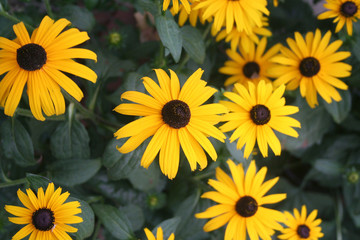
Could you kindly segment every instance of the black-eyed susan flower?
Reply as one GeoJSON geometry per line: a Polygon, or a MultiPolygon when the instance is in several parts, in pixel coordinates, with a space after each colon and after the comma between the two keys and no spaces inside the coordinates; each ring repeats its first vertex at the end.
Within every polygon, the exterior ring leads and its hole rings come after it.
{"type": "Polygon", "coordinates": [[[199,9],[203,8],[204,10],[203,18],[207,19],[213,16],[214,18],[214,27],[216,32],[220,31],[225,24],[226,28],[226,32],[230,33],[234,25],[235,25],[238,31],[244,31],[247,33],[251,33],[251,31],[254,26],[261,27],[262,23],[261,19],[264,14],[269,15],[268,9],[266,8],[267,2],[266,0],[199,0],[199,4],[193,9],[199,9]]]}
{"type": "Polygon", "coordinates": [[[0,71],[0,75],[7,73],[0,83],[0,106],[4,106],[4,113],[9,116],[13,115],[20,101],[24,87],[27,85],[27,93],[29,100],[30,108],[35,118],[44,121],[43,111],[47,116],[64,114],[65,110],[65,103],[64,98],[61,92],[61,87],[78,101],[82,100],[83,94],[79,87],[67,76],[61,71],[81,77],[95,83],[97,78],[96,73],[89,68],[72,60],[72,58],[85,58],[92,59],[96,61],[97,57],[95,53],[89,50],[73,47],[82,43],[89,39],[89,35],[74,28],[61,32],[65,27],[71,23],[65,19],[60,19],[56,22],[46,16],[32,34],[31,39],[28,33],[23,22],[21,22],[13,26],[14,31],[17,37],[15,40],[9,40],[0,36],[0,71]]]}
{"type": "Polygon", "coordinates": [[[237,82],[246,86],[248,81],[252,81],[256,86],[260,80],[265,80],[266,82],[270,82],[269,77],[276,77],[277,75],[268,73],[268,70],[278,64],[271,62],[270,59],[280,52],[281,44],[276,44],[266,52],[265,51],[267,43],[267,38],[262,38],[257,46],[251,41],[247,50],[241,45],[239,46],[240,54],[230,49],[226,50],[226,54],[232,59],[225,62],[224,66],[219,69],[219,72],[231,76],[227,78],[224,84],[227,86],[237,82]]]}
{"type": "Polygon", "coordinates": [[[342,46],[342,40],[337,40],[329,44],[331,34],[329,30],[322,38],[320,30],[316,29],[315,34],[312,31],[307,33],[305,39],[297,31],[295,34],[295,40],[291,38],[286,39],[290,49],[285,47],[281,48],[281,54],[272,58],[272,61],[284,65],[271,68],[269,72],[273,74],[278,74],[278,78],[274,82],[274,86],[279,86],[285,83],[288,90],[295,90],[300,86],[301,97],[305,97],[309,105],[313,108],[318,104],[317,93],[328,103],[332,103],[332,99],[339,102],[342,99],[336,88],[345,90],[349,87],[343,82],[337,78],[342,77],[347,77],[351,75],[351,65],[341,62],[350,56],[350,52],[344,51],[336,51],[342,46]]]}
{"type": "MultiPolygon", "coordinates": [[[[187,14],[190,14],[191,8],[190,4],[188,0],[180,0],[181,3],[185,10],[187,14]]],[[[180,9],[179,0],[172,0],[173,11],[176,15],[178,13],[180,9]]],[[[170,4],[170,0],[163,0],[163,11],[166,11],[168,8],[170,4]]]]}
{"type": "Polygon", "coordinates": [[[321,19],[335,18],[332,22],[337,23],[335,31],[337,34],[346,24],[347,33],[351,36],[353,32],[353,22],[357,22],[360,17],[360,0],[327,0],[323,5],[328,11],[321,13],[317,18],[323,20],[321,19]]]}
{"type": "MultiPolygon", "coordinates": [[[[244,51],[248,53],[250,48],[250,43],[253,42],[257,44],[259,44],[260,40],[258,36],[269,37],[273,34],[271,32],[269,29],[265,28],[269,25],[266,17],[262,17],[263,26],[261,27],[256,27],[258,26],[253,27],[252,32],[248,33],[244,31],[238,31],[235,26],[230,33],[227,33],[225,29],[221,30],[217,35],[216,37],[216,41],[219,41],[225,39],[225,42],[230,42],[230,46],[232,51],[236,51],[238,47],[240,47],[241,46],[244,51]]],[[[212,27],[212,35],[216,35],[216,31],[212,27]]]]}
{"type": "Polygon", "coordinates": [[[235,130],[230,137],[230,143],[238,139],[237,148],[240,149],[246,144],[243,157],[248,158],[254,148],[256,140],[261,153],[264,157],[268,157],[268,144],[273,151],[275,155],[280,155],[281,151],[281,147],[280,142],[273,130],[294,137],[298,137],[298,133],[291,127],[296,127],[300,128],[300,123],[296,120],[287,116],[295,113],[299,111],[298,107],[294,106],[285,106],[285,99],[283,95],[286,87],[283,85],[273,91],[273,87],[271,83],[266,83],[263,79],[256,87],[252,82],[248,82],[248,89],[237,82],[234,86],[234,92],[225,92],[223,95],[233,102],[225,101],[220,101],[220,103],[227,107],[231,111],[223,116],[223,121],[228,121],[219,128],[224,132],[235,130]]]}
{"type": "Polygon", "coordinates": [[[284,223],[287,227],[281,230],[283,234],[278,236],[279,239],[292,240],[317,240],[325,235],[321,231],[320,222],[321,224],[321,219],[316,219],[317,215],[317,210],[313,210],[307,217],[307,210],[305,205],[303,205],[301,211],[301,215],[297,209],[294,209],[294,215],[286,211],[285,214],[286,219],[284,223]]]}
{"type": "MultiPolygon", "coordinates": [[[[144,230],[148,240],[162,240],[164,239],[163,235],[163,231],[161,227],[157,227],[156,238],[153,234],[148,228],[145,228],[144,230]]],[[[175,236],[173,232],[169,237],[168,240],[174,240],[175,238],[175,236]]]]}
{"type": "Polygon", "coordinates": [[[220,119],[219,114],[227,112],[226,107],[217,103],[201,105],[206,101],[218,90],[211,87],[207,86],[205,81],[201,80],[203,70],[199,69],[190,76],[181,89],[178,76],[170,69],[170,77],[162,69],[154,69],[160,86],[147,76],[143,78],[144,86],[151,96],[143,93],[133,91],[129,91],[122,94],[121,98],[134,102],[121,104],[113,110],[125,115],[144,116],[144,117],[136,120],[119,129],[114,135],[117,139],[121,138],[130,137],[118,150],[122,153],[127,153],[133,151],[146,139],[153,136],[144,153],[141,160],[141,166],[148,168],[160,150],[159,159],[160,170],[170,179],[173,179],[177,174],[179,163],[180,145],[189,163],[192,171],[196,169],[198,163],[203,170],[207,165],[207,158],[203,150],[204,149],[214,161],[217,159],[217,154],[213,146],[207,137],[210,136],[223,142],[226,137],[221,131],[214,126],[220,119]]]}
{"type": "Polygon", "coordinates": [[[55,190],[53,182],[49,184],[44,194],[43,188],[39,188],[36,196],[31,189],[26,189],[26,194],[19,189],[17,193],[19,199],[25,207],[5,205],[5,210],[17,217],[9,217],[9,221],[15,223],[15,224],[26,225],[13,236],[12,240],[20,240],[31,234],[29,240],[56,240],[60,239],[65,240],[71,240],[71,238],[67,232],[73,233],[77,232],[78,229],[68,224],[73,224],[80,223],[84,220],[80,217],[74,215],[81,213],[80,203],[77,201],[73,201],[64,203],[70,195],[69,192],[61,193],[62,189],[60,187],[55,190]]]}
{"type": "Polygon", "coordinates": [[[278,5],[278,0],[273,0],[273,4],[276,8],[278,5]]]}
{"type": "Polygon", "coordinates": [[[217,205],[210,207],[205,211],[194,216],[197,218],[213,218],[205,224],[203,229],[207,232],[215,230],[227,224],[224,240],[241,239],[246,239],[246,232],[251,240],[258,240],[260,238],[266,240],[271,240],[271,236],[274,234],[274,230],[281,230],[282,226],[278,223],[284,221],[284,215],[279,211],[264,207],[263,205],[278,203],[286,198],[286,194],[277,194],[265,195],[278,181],[279,177],[274,178],[264,182],[267,168],[263,167],[256,173],[255,161],[251,161],[250,165],[245,174],[242,164],[237,165],[232,161],[228,159],[227,163],[229,166],[232,178],[225,173],[219,166],[216,170],[216,176],[217,180],[210,179],[208,183],[215,191],[206,192],[200,197],[209,199],[218,203],[217,205]]]}

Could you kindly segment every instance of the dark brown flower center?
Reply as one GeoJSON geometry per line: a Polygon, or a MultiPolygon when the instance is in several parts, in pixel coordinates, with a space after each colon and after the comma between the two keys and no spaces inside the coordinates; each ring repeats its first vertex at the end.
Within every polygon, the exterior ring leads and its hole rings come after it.
{"type": "Polygon", "coordinates": [[[260,66],[255,62],[247,62],[243,67],[243,73],[247,78],[251,79],[258,78],[260,70],[260,66]]]}
{"type": "Polygon", "coordinates": [[[46,63],[47,57],[46,51],[45,51],[43,47],[37,44],[31,43],[25,45],[18,49],[17,50],[17,61],[20,67],[25,70],[30,71],[34,71],[42,68],[42,66],[46,63]]]}
{"type": "Polygon", "coordinates": [[[305,238],[305,239],[309,237],[310,235],[310,231],[309,227],[308,227],[305,225],[299,225],[297,229],[297,233],[299,237],[300,235],[300,238],[305,238]]]}
{"type": "Polygon", "coordinates": [[[255,199],[250,196],[244,196],[238,200],[235,206],[235,209],[238,214],[243,217],[250,217],[254,215],[257,211],[258,209],[258,205],[255,199]]]}
{"type": "Polygon", "coordinates": [[[340,8],[340,12],[341,12],[343,16],[347,17],[351,17],[355,14],[356,14],[358,9],[355,3],[351,1],[346,1],[348,2],[343,3],[340,8]]]}
{"type": "Polygon", "coordinates": [[[308,58],[304,58],[300,63],[299,69],[302,75],[306,77],[311,77],[315,75],[319,72],[320,68],[320,64],[318,60],[312,57],[306,57],[308,58]]]}
{"type": "Polygon", "coordinates": [[[34,226],[37,230],[44,231],[49,231],[54,225],[55,218],[54,217],[54,213],[49,209],[45,208],[41,208],[34,212],[32,216],[32,222],[34,226]]]}
{"type": "Polygon", "coordinates": [[[188,124],[191,116],[191,113],[189,107],[185,102],[178,100],[173,100],[167,103],[166,103],[162,109],[162,115],[163,121],[171,127],[177,129],[184,127],[188,124]]]}
{"type": "Polygon", "coordinates": [[[260,105],[255,105],[250,111],[250,117],[256,125],[263,125],[269,122],[270,121],[271,115],[270,111],[266,106],[262,105],[258,104],[260,105]]]}

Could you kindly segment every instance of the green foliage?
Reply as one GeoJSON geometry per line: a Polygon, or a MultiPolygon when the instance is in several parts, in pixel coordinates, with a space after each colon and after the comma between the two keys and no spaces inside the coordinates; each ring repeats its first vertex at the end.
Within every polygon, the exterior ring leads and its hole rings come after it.
{"type": "MultiPolygon", "coordinates": [[[[0,239],[10,239],[22,227],[8,221],[9,214],[4,209],[4,205],[22,205],[17,197],[16,190],[31,188],[35,193],[41,186],[44,190],[51,181],[71,194],[67,201],[80,201],[82,213],[78,214],[84,221],[79,224],[71,224],[79,230],[70,236],[77,240],[104,239],[123,239],[130,240],[145,239],[144,228],[149,228],[155,235],[158,227],[162,228],[166,239],[173,232],[178,240],[211,240],[224,238],[224,227],[212,232],[204,232],[203,227],[208,220],[195,218],[195,214],[203,211],[216,203],[200,197],[203,193],[212,189],[207,183],[209,179],[215,179],[215,168],[220,167],[229,174],[226,160],[231,159],[247,168],[251,159],[255,159],[258,168],[267,166],[267,179],[279,177],[279,181],[269,193],[287,193],[287,199],[277,204],[266,206],[282,211],[291,211],[305,204],[309,211],[317,208],[325,240],[354,240],[360,236],[360,100],[360,69],[360,25],[354,24],[354,36],[348,36],[344,30],[334,34],[335,27],[331,20],[317,20],[312,5],[321,1],[281,1],[276,9],[269,0],[269,28],[273,34],[268,39],[267,49],[277,43],[286,44],[286,37],[294,37],[294,31],[304,34],[317,28],[323,33],[332,31],[331,42],[339,39],[345,41],[339,51],[350,51],[352,56],[345,61],[352,65],[351,77],[341,79],[348,85],[348,90],[338,90],[342,98],[339,102],[333,101],[329,104],[317,95],[319,105],[311,109],[298,90],[285,92],[286,104],[299,107],[299,112],[293,115],[301,124],[297,138],[274,132],[281,142],[282,149],[281,156],[276,156],[269,150],[269,157],[264,159],[256,146],[249,159],[243,159],[243,149],[236,149],[237,141],[230,143],[229,138],[232,132],[227,133],[225,143],[210,138],[218,156],[216,163],[208,158],[208,166],[202,170],[191,171],[185,155],[181,151],[178,175],[171,181],[161,173],[157,156],[148,169],[141,167],[140,162],[151,137],[134,150],[125,154],[117,151],[129,138],[115,139],[113,134],[121,127],[139,117],[117,114],[113,109],[121,103],[128,103],[120,96],[127,91],[136,91],[147,94],[142,78],[147,76],[157,81],[153,69],[171,69],[179,76],[181,86],[198,67],[204,69],[203,80],[219,90],[207,103],[217,103],[225,98],[223,92],[231,91],[233,87],[224,87],[226,76],[217,72],[227,59],[225,52],[231,45],[223,41],[217,42],[211,32],[212,23],[199,24],[194,28],[188,21],[181,28],[178,24],[179,17],[161,9],[163,1],[153,0],[102,0],[16,1],[0,0],[0,37],[15,39],[13,24],[22,20],[30,32],[38,26],[43,16],[48,15],[55,20],[66,17],[72,24],[66,29],[77,28],[88,33],[90,40],[76,47],[89,49],[97,53],[97,62],[90,60],[74,59],[95,71],[98,77],[96,84],[66,73],[83,91],[84,97],[79,104],[63,90],[67,109],[64,115],[47,117],[45,122],[34,120],[29,105],[28,89],[26,85],[14,117],[4,115],[4,106],[0,106],[0,239]],[[117,33],[120,41],[108,42],[112,33],[117,33]]],[[[0,71],[4,68],[0,61],[0,71]]],[[[5,73],[0,76],[2,82],[5,73]]]]}

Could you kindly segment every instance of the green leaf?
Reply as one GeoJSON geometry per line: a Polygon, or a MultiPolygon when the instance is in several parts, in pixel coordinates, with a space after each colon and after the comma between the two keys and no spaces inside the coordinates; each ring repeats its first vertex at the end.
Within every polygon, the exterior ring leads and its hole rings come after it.
{"type": "Polygon", "coordinates": [[[26,178],[30,184],[30,186],[33,190],[37,192],[37,190],[41,187],[44,189],[42,190],[46,190],[49,184],[50,182],[51,184],[51,180],[43,176],[38,175],[29,173],[27,173],[26,176],[26,178]]]}
{"type": "Polygon", "coordinates": [[[181,28],[181,33],[183,41],[183,46],[185,50],[189,55],[196,63],[201,64],[204,62],[205,56],[205,44],[203,40],[202,36],[199,30],[191,26],[185,26],[181,28]]]}
{"type": "Polygon", "coordinates": [[[34,152],[33,143],[29,134],[22,124],[18,120],[14,119],[8,120],[3,122],[0,126],[0,143],[3,151],[6,158],[12,159],[18,165],[24,167],[33,165],[37,164],[34,158],[34,152]]]}
{"type": "Polygon", "coordinates": [[[58,159],[70,159],[74,158],[83,159],[88,159],[90,156],[89,137],[87,132],[84,126],[79,122],[75,120],[69,122],[69,121],[59,124],[55,131],[51,137],[50,141],[50,145],[51,151],[54,157],[58,159]]]}
{"type": "Polygon", "coordinates": [[[95,218],[93,210],[87,202],[73,197],[69,197],[67,202],[72,201],[76,201],[80,202],[80,207],[82,211],[78,216],[82,218],[84,222],[74,225],[78,230],[77,232],[73,234],[75,236],[76,240],[82,240],[86,238],[91,236],[94,230],[94,226],[95,218]]]}
{"type": "Polygon", "coordinates": [[[182,38],[180,32],[179,26],[178,25],[175,21],[172,15],[166,14],[168,15],[162,16],[163,15],[157,16],[155,18],[155,24],[160,38],[164,46],[169,50],[175,61],[177,63],[180,59],[182,48],[182,38]]]}
{"type": "Polygon", "coordinates": [[[94,27],[95,23],[95,19],[92,13],[92,12],[85,8],[74,5],[65,5],[61,10],[60,16],[61,16],[69,20],[75,27],[80,29],[81,30],[89,31],[94,27]]]}
{"type": "Polygon", "coordinates": [[[336,161],[328,159],[317,159],[314,164],[314,168],[318,171],[322,173],[327,175],[331,175],[335,176],[340,174],[342,169],[340,163],[336,161]]]}
{"type": "Polygon", "coordinates": [[[154,189],[160,185],[160,179],[161,173],[158,166],[159,165],[152,163],[148,169],[143,168],[143,167],[136,169],[129,175],[129,179],[132,184],[134,188],[142,191],[149,191],[154,189]]]}
{"type": "Polygon", "coordinates": [[[101,166],[100,159],[82,160],[84,159],[71,159],[67,160],[59,161],[53,163],[49,165],[49,169],[52,175],[53,181],[62,185],[71,186],[83,183],[87,181],[97,173],[101,166]]]}
{"type": "Polygon", "coordinates": [[[111,140],[105,150],[102,160],[104,166],[108,168],[108,174],[110,179],[115,180],[126,178],[134,173],[132,172],[139,168],[140,168],[140,161],[143,154],[146,148],[147,144],[148,143],[144,143],[138,147],[138,148],[131,152],[126,154],[123,154],[118,151],[116,147],[118,146],[122,146],[127,139],[115,139],[111,140]]]}
{"type": "Polygon", "coordinates": [[[120,208],[120,211],[124,213],[127,217],[129,221],[131,224],[133,230],[136,231],[140,230],[144,224],[145,220],[144,214],[142,209],[138,206],[133,204],[129,204],[129,205],[120,208]]]}
{"type": "Polygon", "coordinates": [[[339,124],[340,123],[347,117],[350,112],[352,103],[351,95],[349,90],[344,91],[342,90],[338,90],[342,98],[342,100],[338,102],[334,101],[333,102],[329,104],[322,99],[322,101],[323,105],[328,112],[333,118],[335,122],[339,124]]]}
{"type": "Polygon", "coordinates": [[[164,239],[168,239],[171,234],[173,233],[175,234],[177,228],[181,220],[181,218],[179,217],[173,217],[175,218],[168,219],[162,222],[155,227],[152,232],[154,235],[155,237],[156,235],[157,230],[160,226],[162,228],[163,232],[164,239]]]}
{"type": "Polygon", "coordinates": [[[130,239],[134,236],[133,232],[131,228],[131,224],[124,213],[120,211],[116,208],[112,206],[103,204],[94,204],[92,206],[96,216],[100,219],[106,229],[117,239],[130,239]]]}
{"type": "MultiPolygon", "coordinates": [[[[236,160],[237,163],[244,163],[246,162],[246,158],[245,160],[243,153],[241,149],[237,149],[237,141],[232,141],[234,142],[230,143],[229,138],[226,138],[225,143],[226,147],[230,154],[233,160],[236,160]]],[[[250,158],[251,160],[251,156],[250,154],[250,158]]]]}

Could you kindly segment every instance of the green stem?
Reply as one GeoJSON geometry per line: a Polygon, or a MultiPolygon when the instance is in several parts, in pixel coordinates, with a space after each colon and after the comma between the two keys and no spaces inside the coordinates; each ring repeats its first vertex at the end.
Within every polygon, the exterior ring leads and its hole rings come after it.
{"type": "Polygon", "coordinates": [[[99,220],[98,220],[95,227],[94,234],[92,240],[97,240],[98,238],[96,237],[98,237],[101,225],[101,221],[99,220]]]}
{"type": "Polygon", "coordinates": [[[2,188],[14,186],[23,184],[28,183],[28,182],[26,178],[21,178],[23,179],[11,180],[8,179],[7,182],[0,183],[0,189],[2,188]]]}
{"type": "Polygon", "coordinates": [[[66,99],[70,102],[74,104],[75,107],[82,116],[86,119],[90,119],[96,123],[102,126],[110,131],[114,132],[122,126],[110,122],[97,115],[88,109],[84,107],[81,103],[76,100],[66,92],[64,91],[63,90],[63,94],[66,99]]]}
{"type": "Polygon", "coordinates": [[[197,181],[202,179],[210,177],[214,175],[214,172],[213,171],[209,171],[209,172],[199,174],[193,177],[193,179],[197,181]]]}
{"type": "Polygon", "coordinates": [[[341,199],[341,195],[337,192],[336,197],[336,207],[335,211],[336,217],[336,240],[342,240],[342,229],[341,225],[343,216],[343,208],[341,199]]]}
{"type": "Polygon", "coordinates": [[[50,1],[48,0],[44,0],[47,13],[50,18],[54,19],[54,15],[51,8],[50,1]]]}
{"type": "MultiPolygon", "coordinates": [[[[34,118],[34,117],[31,111],[26,109],[21,108],[17,108],[15,112],[16,115],[24,116],[25,117],[34,118]]],[[[65,116],[63,115],[59,115],[61,116],[54,116],[46,117],[46,120],[53,121],[61,121],[65,120],[65,116]]],[[[0,107],[1,110],[4,110],[4,107],[0,107]]]]}
{"type": "Polygon", "coordinates": [[[177,68],[177,70],[181,70],[190,59],[190,57],[186,52],[185,56],[179,64],[177,68]]]}
{"type": "MultiPolygon", "coordinates": [[[[2,16],[16,23],[22,22],[21,20],[14,16],[8,13],[8,12],[4,10],[1,4],[0,5],[0,16],[2,16]]],[[[24,24],[26,27],[28,29],[32,31],[35,29],[34,27],[24,22],[24,24]]]]}
{"type": "Polygon", "coordinates": [[[95,90],[95,91],[94,95],[89,104],[89,110],[93,112],[95,108],[97,100],[97,99],[99,92],[101,84],[102,83],[99,83],[95,90]]]}

